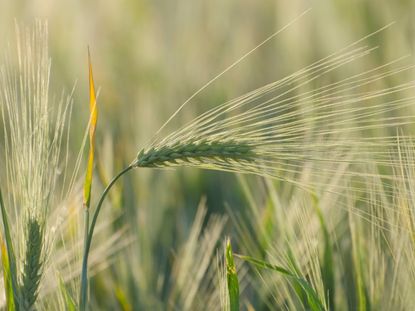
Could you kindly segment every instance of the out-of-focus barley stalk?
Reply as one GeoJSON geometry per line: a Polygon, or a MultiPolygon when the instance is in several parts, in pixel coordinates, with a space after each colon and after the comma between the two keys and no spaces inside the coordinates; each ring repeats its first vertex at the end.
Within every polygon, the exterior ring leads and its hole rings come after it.
{"type": "MultiPolygon", "coordinates": [[[[76,194],[79,190],[75,185],[78,178],[79,163],[72,171],[68,169],[68,154],[69,126],[72,104],[71,96],[62,95],[60,99],[50,100],[49,88],[51,61],[48,52],[48,23],[37,19],[32,25],[23,27],[16,24],[17,43],[15,49],[12,44],[6,51],[5,58],[0,70],[0,108],[4,134],[4,148],[1,152],[0,184],[4,195],[1,199],[2,219],[5,232],[5,239],[8,258],[10,265],[16,264],[15,269],[11,266],[15,307],[21,310],[30,310],[38,307],[55,306],[51,309],[63,309],[62,305],[51,300],[45,301],[41,298],[56,291],[63,284],[70,283],[81,274],[80,264],[82,253],[80,233],[77,231],[80,209],[72,206],[81,204],[81,198],[76,194]],[[65,186],[65,180],[70,182],[65,186]]],[[[121,227],[95,249],[91,258],[92,274],[104,265],[109,255],[117,252],[132,241],[125,236],[125,230],[121,227]]],[[[101,235],[112,224],[110,219],[98,228],[101,235]]],[[[6,251],[2,248],[3,256],[6,251]]]]}
{"type": "Polygon", "coordinates": [[[47,258],[50,239],[47,224],[47,217],[55,201],[53,197],[57,191],[56,182],[59,170],[60,151],[64,124],[66,120],[68,105],[63,100],[54,108],[56,113],[56,121],[52,118],[49,98],[50,64],[47,39],[48,31],[46,22],[37,21],[34,26],[34,30],[16,25],[17,39],[16,51],[9,49],[5,64],[1,70],[1,108],[4,126],[5,138],[5,163],[9,202],[12,206],[11,212],[15,223],[13,241],[16,246],[18,267],[22,264],[22,274],[18,276],[19,287],[17,304],[20,309],[27,310],[34,308],[39,289],[39,285],[47,258]]]}

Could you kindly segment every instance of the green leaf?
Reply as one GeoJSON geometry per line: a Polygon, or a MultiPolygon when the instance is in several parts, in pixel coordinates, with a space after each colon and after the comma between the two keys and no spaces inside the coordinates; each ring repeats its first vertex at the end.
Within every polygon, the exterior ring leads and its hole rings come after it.
{"type": "Polygon", "coordinates": [[[16,260],[14,254],[12,241],[10,231],[8,219],[4,203],[3,201],[1,189],[0,190],[0,208],[2,216],[6,246],[4,251],[2,245],[2,263],[5,274],[4,275],[6,291],[6,295],[8,300],[8,310],[17,310],[19,309],[17,304],[15,304],[18,298],[17,272],[16,265],[16,260]],[[11,284],[12,294],[8,293],[7,287],[11,284]],[[8,276],[5,275],[8,270],[8,276]],[[4,252],[6,254],[4,257],[4,252]],[[5,260],[7,263],[6,265],[5,260]]]}
{"type": "Polygon", "coordinates": [[[366,285],[363,270],[364,272],[365,262],[363,255],[364,250],[361,246],[360,240],[361,236],[364,236],[364,233],[356,226],[359,224],[354,222],[353,215],[349,214],[349,223],[352,241],[352,261],[354,269],[354,273],[355,289],[357,296],[357,306],[358,310],[365,311],[371,311],[371,303],[369,298],[367,294],[366,285]]]}
{"type": "Polygon", "coordinates": [[[124,311],[132,311],[133,309],[128,299],[126,294],[120,286],[116,286],[115,291],[115,296],[119,304],[121,310],[124,311]]]}
{"type": "Polygon", "coordinates": [[[235,255],[235,256],[256,266],[259,268],[267,269],[275,271],[279,273],[293,281],[295,286],[299,286],[303,289],[305,293],[307,298],[308,306],[303,306],[307,309],[310,309],[314,311],[318,311],[325,310],[324,304],[320,300],[318,295],[311,285],[304,279],[298,276],[289,270],[284,268],[277,265],[274,265],[264,261],[247,256],[241,255],[235,255]]]}
{"type": "Polygon", "coordinates": [[[239,311],[239,286],[236,268],[234,263],[234,259],[231,244],[229,238],[226,247],[226,259],[227,279],[228,291],[229,295],[230,305],[230,311],[239,311]]]}
{"type": "Polygon", "coordinates": [[[335,279],[334,264],[332,244],[327,226],[322,212],[319,206],[319,201],[316,195],[312,195],[313,203],[313,207],[317,214],[323,234],[324,242],[324,246],[323,263],[321,269],[322,276],[325,292],[325,296],[326,302],[330,310],[333,311],[335,310],[335,306],[334,302],[335,298],[335,279]]]}
{"type": "Polygon", "coordinates": [[[62,279],[60,279],[60,290],[64,300],[65,304],[65,310],[70,311],[77,311],[77,309],[75,301],[68,291],[62,279]]]}

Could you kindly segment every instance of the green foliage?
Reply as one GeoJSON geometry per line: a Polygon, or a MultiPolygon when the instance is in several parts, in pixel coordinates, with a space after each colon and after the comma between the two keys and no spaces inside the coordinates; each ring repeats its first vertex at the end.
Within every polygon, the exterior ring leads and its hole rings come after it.
{"type": "Polygon", "coordinates": [[[78,309],[75,301],[68,290],[61,278],[60,283],[60,291],[64,301],[65,310],[68,311],[77,311],[78,309]]]}
{"type": "Polygon", "coordinates": [[[335,289],[335,271],[334,266],[333,247],[332,242],[328,228],[325,220],[321,210],[318,205],[319,204],[317,196],[313,196],[313,206],[316,212],[318,219],[320,223],[323,236],[324,243],[323,258],[321,266],[321,270],[322,278],[324,286],[324,290],[326,302],[329,307],[329,310],[334,311],[335,309],[335,298],[336,294],[335,289]]]}
{"type": "Polygon", "coordinates": [[[6,293],[7,304],[8,310],[18,310],[18,305],[15,304],[19,296],[17,280],[17,274],[16,263],[10,231],[9,222],[3,199],[1,189],[0,190],[0,206],[2,217],[2,221],[4,232],[5,237],[6,249],[5,250],[2,244],[2,256],[3,276],[6,293]]]}
{"type": "MultiPolygon", "coordinates": [[[[254,265],[259,268],[271,270],[277,272],[293,281],[293,285],[297,288],[301,288],[303,290],[306,297],[306,303],[303,307],[307,310],[309,308],[314,311],[319,311],[326,310],[324,307],[324,303],[322,302],[313,288],[306,280],[296,275],[296,273],[282,267],[275,265],[269,263],[265,261],[242,255],[237,255],[237,257],[254,265]]],[[[302,296],[303,292],[298,292],[299,295],[302,296]]]]}
{"type": "Polygon", "coordinates": [[[236,266],[235,267],[234,260],[230,240],[228,240],[226,246],[226,259],[227,283],[230,305],[230,311],[240,311],[239,300],[239,285],[236,266]]]}

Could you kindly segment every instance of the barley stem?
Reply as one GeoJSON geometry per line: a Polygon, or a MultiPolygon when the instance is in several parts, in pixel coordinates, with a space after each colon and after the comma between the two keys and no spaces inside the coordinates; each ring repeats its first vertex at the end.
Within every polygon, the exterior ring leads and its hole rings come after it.
{"type": "MultiPolygon", "coordinates": [[[[88,292],[88,286],[87,273],[82,273],[81,280],[81,284],[80,301],[80,306],[84,304],[86,304],[88,292]],[[85,289],[81,290],[84,285],[85,289]]],[[[84,254],[87,253],[87,245],[89,226],[89,209],[87,206],[85,209],[84,207],[85,218],[84,239],[84,254]]],[[[82,271],[86,271],[87,267],[87,259],[84,258],[82,267],[82,271]]]]}
{"type": "Polygon", "coordinates": [[[81,283],[80,300],[79,304],[80,308],[80,311],[85,311],[87,306],[87,298],[88,278],[87,273],[88,263],[88,259],[90,248],[92,241],[94,230],[97,220],[99,214],[103,203],[109,191],[119,178],[129,171],[135,167],[130,165],[119,173],[112,179],[103,192],[99,200],[93,215],[92,221],[89,229],[88,234],[86,241],[85,246],[83,257],[81,279],[81,283]]]}

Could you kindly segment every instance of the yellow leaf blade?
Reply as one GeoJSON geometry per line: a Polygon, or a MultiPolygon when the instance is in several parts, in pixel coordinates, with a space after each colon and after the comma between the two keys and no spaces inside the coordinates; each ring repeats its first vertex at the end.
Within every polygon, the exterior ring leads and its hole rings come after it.
{"type": "Polygon", "coordinates": [[[98,115],[96,100],[96,96],[93,76],[93,72],[91,59],[89,49],[88,52],[89,74],[89,97],[90,109],[89,142],[89,154],[84,187],[84,206],[89,209],[90,203],[91,192],[92,182],[92,175],[94,163],[95,134],[96,127],[98,115]]]}
{"type": "Polygon", "coordinates": [[[0,235],[0,245],[2,262],[3,274],[4,285],[6,297],[6,302],[7,310],[10,311],[15,310],[14,297],[13,292],[12,277],[10,268],[9,259],[7,251],[6,246],[2,237],[0,235]]]}

